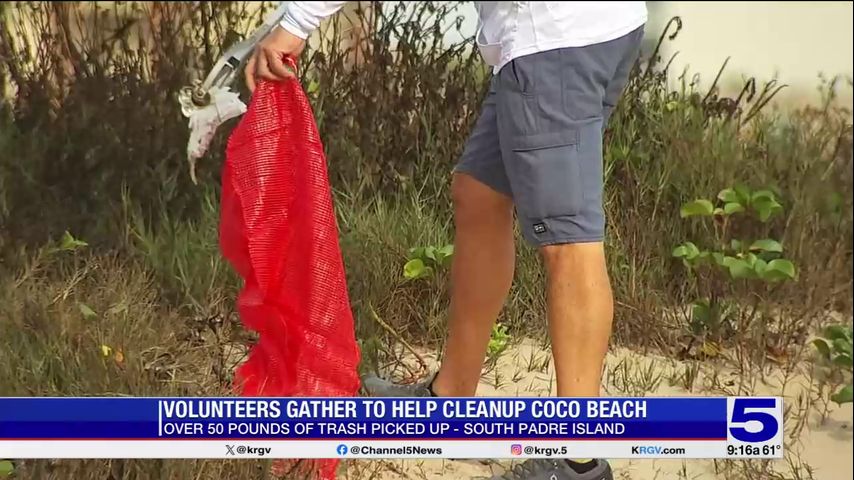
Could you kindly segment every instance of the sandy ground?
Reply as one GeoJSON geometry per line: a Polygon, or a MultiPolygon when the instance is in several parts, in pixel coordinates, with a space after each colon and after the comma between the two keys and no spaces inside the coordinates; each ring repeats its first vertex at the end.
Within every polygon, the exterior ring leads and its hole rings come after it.
{"type": "MultiPolygon", "coordinates": [[[[760,395],[784,395],[786,406],[792,406],[792,415],[785,422],[788,431],[786,449],[787,459],[772,462],[775,479],[849,480],[854,474],[852,446],[852,404],[841,407],[831,403],[829,413],[823,421],[820,414],[823,404],[815,403],[816,394],[809,389],[814,383],[802,372],[786,375],[779,370],[749,377],[759,379],[750,385],[743,385],[739,375],[719,367],[714,370],[702,365],[697,369],[688,364],[667,358],[640,354],[623,349],[612,352],[608,357],[604,381],[606,395],[618,396],[644,396],[724,395],[751,392],[760,395]],[[805,402],[813,402],[807,414],[795,414],[805,402]],[[809,416],[801,430],[797,430],[799,420],[809,416]],[[695,378],[692,384],[685,379],[695,378]]],[[[494,368],[484,373],[478,392],[482,396],[546,396],[554,393],[554,379],[548,350],[530,340],[524,340],[503,353],[494,368]]],[[[407,479],[465,479],[486,478],[505,471],[512,463],[505,461],[398,460],[379,463],[365,462],[347,467],[344,478],[407,479]]],[[[612,460],[616,478],[622,480],[695,480],[761,478],[770,474],[747,475],[738,472],[743,465],[733,461],[728,471],[719,461],[717,474],[714,461],[698,460],[612,460]]],[[[432,369],[436,366],[435,355],[428,352],[418,352],[432,369]]]]}

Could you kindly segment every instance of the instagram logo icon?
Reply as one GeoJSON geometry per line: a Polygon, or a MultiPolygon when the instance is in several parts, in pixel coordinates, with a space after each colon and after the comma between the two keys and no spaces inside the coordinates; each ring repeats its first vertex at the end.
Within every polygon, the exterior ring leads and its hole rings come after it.
{"type": "Polygon", "coordinates": [[[511,445],[511,454],[515,456],[521,455],[522,453],[522,446],[519,444],[515,444],[511,445]]]}

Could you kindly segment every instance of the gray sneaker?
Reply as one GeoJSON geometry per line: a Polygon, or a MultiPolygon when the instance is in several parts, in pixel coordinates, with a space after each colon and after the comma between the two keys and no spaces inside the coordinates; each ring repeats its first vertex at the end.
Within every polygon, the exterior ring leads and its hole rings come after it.
{"type": "Polygon", "coordinates": [[[372,374],[365,376],[362,380],[363,389],[368,396],[373,397],[432,397],[430,386],[436,374],[431,375],[425,380],[418,383],[406,385],[396,384],[372,374]]]}
{"type": "MultiPolygon", "coordinates": [[[[590,470],[584,473],[576,473],[565,460],[529,459],[502,475],[495,476],[490,480],[613,480],[613,476],[610,466],[606,461],[595,459],[596,465],[590,470]]],[[[406,385],[396,384],[372,374],[363,377],[362,382],[363,389],[367,396],[376,397],[432,397],[430,386],[435,376],[435,372],[422,382],[406,385]]]]}
{"type": "Polygon", "coordinates": [[[565,460],[535,459],[529,459],[517,465],[511,470],[502,475],[493,476],[490,480],[613,480],[613,475],[610,466],[606,461],[597,459],[591,460],[597,464],[592,469],[584,473],[576,473],[565,460]]]}

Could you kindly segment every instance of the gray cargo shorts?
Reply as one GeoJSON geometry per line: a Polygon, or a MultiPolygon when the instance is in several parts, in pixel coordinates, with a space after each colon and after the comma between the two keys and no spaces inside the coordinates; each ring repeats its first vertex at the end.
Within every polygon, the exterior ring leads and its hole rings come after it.
{"type": "Polygon", "coordinates": [[[603,203],[603,133],[611,112],[619,100],[637,56],[643,32],[641,28],[615,40],[587,46],[551,50],[517,58],[504,66],[493,78],[480,116],[454,171],[467,174],[495,190],[513,198],[523,237],[533,246],[603,241],[605,225],[603,203]]]}

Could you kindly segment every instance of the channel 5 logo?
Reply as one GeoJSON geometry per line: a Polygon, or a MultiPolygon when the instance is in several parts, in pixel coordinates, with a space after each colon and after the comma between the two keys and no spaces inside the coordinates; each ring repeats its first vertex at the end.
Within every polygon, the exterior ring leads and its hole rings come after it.
{"type": "Polygon", "coordinates": [[[748,443],[760,443],[774,440],[781,431],[782,415],[782,398],[730,398],[727,403],[728,415],[728,431],[729,437],[735,440],[748,443]]]}

